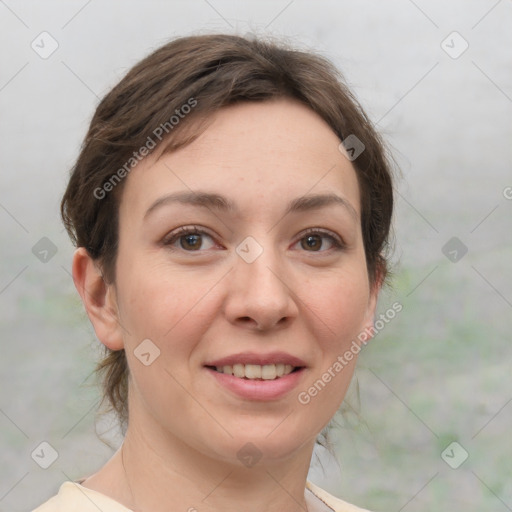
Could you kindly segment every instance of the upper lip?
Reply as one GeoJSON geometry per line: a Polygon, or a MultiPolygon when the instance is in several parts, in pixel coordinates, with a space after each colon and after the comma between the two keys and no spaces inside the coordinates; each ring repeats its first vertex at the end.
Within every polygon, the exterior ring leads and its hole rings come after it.
{"type": "Polygon", "coordinates": [[[246,352],[244,353],[234,354],[206,363],[205,366],[232,366],[236,364],[253,364],[255,365],[286,364],[296,367],[305,367],[306,363],[302,359],[283,352],[273,352],[264,354],[260,354],[252,352],[246,352]]]}

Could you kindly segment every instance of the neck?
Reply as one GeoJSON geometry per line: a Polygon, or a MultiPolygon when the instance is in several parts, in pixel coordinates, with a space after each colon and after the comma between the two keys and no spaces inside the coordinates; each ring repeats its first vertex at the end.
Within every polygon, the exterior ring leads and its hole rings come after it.
{"type": "Polygon", "coordinates": [[[131,422],[122,447],[99,473],[87,480],[84,484],[108,495],[136,512],[168,512],[170,503],[173,509],[191,512],[202,511],[245,512],[307,512],[303,494],[314,444],[314,440],[301,447],[288,459],[269,462],[263,460],[250,467],[246,467],[237,460],[222,460],[199,451],[174,438],[168,433],[148,431],[152,426],[131,422]]]}

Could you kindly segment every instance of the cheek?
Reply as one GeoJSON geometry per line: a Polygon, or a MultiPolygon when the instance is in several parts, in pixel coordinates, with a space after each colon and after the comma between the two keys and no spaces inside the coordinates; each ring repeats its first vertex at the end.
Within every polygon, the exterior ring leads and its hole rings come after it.
{"type": "Polygon", "coordinates": [[[177,371],[186,371],[186,364],[195,362],[189,359],[195,347],[210,324],[216,310],[214,293],[209,293],[216,282],[212,276],[199,278],[188,272],[171,272],[163,265],[152,265],[138,263],[134,257],[129,263],[130,273],[123,280],[121,271],[119,277],[119,292],[120,312],[124,329],[123,336],[126,348],[133,352],[143,340],[148,339],[155,343],[160,351],[159,360],[167,367],[179,367],[177,371]]]}
{"type": "Polygon", "coordinates": [[[365,268],[354,267],[352,272],[339,273],[310,287],[304,305],[311,323],[310,327],[316,340],[317,359],[314,371],[297,396],[299,408],[317,430],[323,429],[341,405],[352,378],[359,352],[354,342],[358,342],[357,337],[364,330],[369,298],[369,288],[365,268]]]}
{"type": "Polygon", "coordinates": [[[139,258],[126,258],[124,262],[119,264],[118,280],[120,309],[122,317],[137,330],[144,328],[150,329],[146,335],[161,336],[174,327],[185,314],[193,308],[194,301],[198,301],[200,290],[193,286],[187,286],[187,281],[184,276],[176,275],[170,275],[169,270],[139,258]]]}
{"type": "Polygon", "coordinates": [[[344,343],[348,342],[364,328],[369,304],[369,286],[365,269],[356,269],[350,272],[338,273],[308,285],[303,295],[303,300],[307,311],[311,311],[310,317],[317,327],[317,331],[328,347],[334,350],[339,349],[344,343]]]}
{"type": "Polygon", "coordinates": [[[163,268],[138,265],[132,259],[129,277],[123,280],[119,275],[120,310],[124,329],[123,337],[131,376],[131,384],[134,388],[135,395],[153,411],[158,410],[162,403],[168,403],[172,410],[184,410],[187,400],[180,383],[189,388],[190,375],[196,362],[193,356],[196,347],[208,326],[215,307],[207,293],[213,285],[206,280],[196,280],[185,274],[165,274],[163,268]]]}

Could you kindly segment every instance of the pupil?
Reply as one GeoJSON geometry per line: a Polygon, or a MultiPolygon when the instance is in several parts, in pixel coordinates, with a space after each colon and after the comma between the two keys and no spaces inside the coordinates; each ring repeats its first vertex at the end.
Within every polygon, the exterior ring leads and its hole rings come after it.
{"type": "Polygon", "coordinates": [[[305,238],[305,243],[306,241],[307,248],[314,249],[319,249],[321,245],[321,240],[319,236],[317,235],[310,235],[305,238]]]}
{"type": "Polygon", "coordinates": [[[199,248],[201,244],[200,235],[197,235],[193,234],[191,235],[187,235],[184,237],[185,243],[185,247],[183,248],[197,249],[199,248]]]}

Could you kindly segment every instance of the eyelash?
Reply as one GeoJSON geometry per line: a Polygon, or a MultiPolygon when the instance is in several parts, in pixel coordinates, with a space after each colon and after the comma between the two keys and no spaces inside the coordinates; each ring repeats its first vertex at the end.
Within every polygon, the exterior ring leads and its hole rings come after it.
{"type": "MultiPolygon", "coordinates": [[[[331,250],[335,250],[337,251],[345,249],[346,245],[340,237],[332,232],[317,228],[309,228],[303,232],[300,237],[294,245],[295,245],[305,238],[312,235],[319,235],[330,240],[332,247],[326,250],[320,251],[304,251],[307,252],[325,253],[331,250]]],[[[188,235],[205,235],[209,237],[214,241],[214,238],[211,234],[197,226],[183,226],[172,232],[167,236],[164,239],[162,243],[166,246],[171,246],[181,238],[188,235]]],[[[192,251],[181,248],[171,248],[172,249],[177,249],[186,252],[203,252],[203,250],[192,251]]]]}

